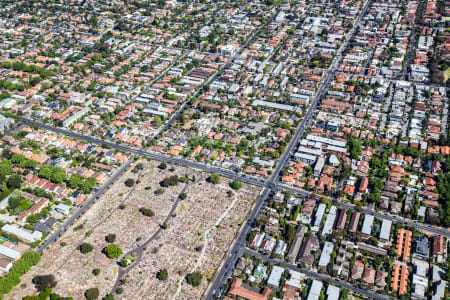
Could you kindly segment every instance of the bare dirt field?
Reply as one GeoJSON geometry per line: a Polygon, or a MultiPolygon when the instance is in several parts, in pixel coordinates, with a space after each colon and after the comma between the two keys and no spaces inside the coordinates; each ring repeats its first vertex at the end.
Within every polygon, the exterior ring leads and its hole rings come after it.
{"type": "Polygon", "coordinates": [[[208,287],[209,281],[216,271],[238,232],[256,198],[259,191],[257,187],[246,185],[231,195],[226,194],[230,189],[228,179],[221,178],[220,183],[215,185],[205,181],[208,174],[185,168],[177,167],[160,170],[157,162],[139,161],[144,164],[144,169],[136,173],[129,170],[87,213],[48,250],[44,254],[39,264],[21,278],[26,287],[15,287],[5,299],[21,299],[24,295],[37,294],[31,280],[36,275],[54,274],[58,283],[53,290],[63,296],[71,296],[75,299],[84,299],[84,291],[95,286],[100,290],[100,298],[118,287],[123,288],[123,294],[115,294],[115,299],[200,299],[208,287]],[[109,259],[102,251],[108,244],[104,237],[112,233],[116,235],[115,244],[119,244],[125,254],[130,252],[138,258],[136,264],[124,269],[117,264],[124,255],[117,259],[109,259]],[[160,181],[172,175],[181,177],[188,175],[191,180],[186,183],[180,182],[175,186],[164,188],[164,193],[159,195],[154,192],[160,187],[160,181]],[[195,271],[202,273],[203,279],[200,287],[192,287],[185,281],[185,275],[195,271]],[[85,255],[76,248],[82,243],[90,243],[94,249],[85,255]],[[157,279],[156,275],[160,269],[168,269],[168,280],[162,281],[157,279]],[[154,216],[144,216],[138,209],[142,207],[148,207],[154,212],[154,216]],[[123,182],[132,177],[137,183],[132,187],[127,187],[123,182]],[[94,268],[100,268],[100,275],[94,276],[92,272],[94,268]],[[183,191],[186,195],[185,200],[176,200],[183,191]],[[119,276],[127,281],[123,284],[118,281],[119,276]],[[162,229],[162,225],[167,219],[167,229],[162,229]]]}

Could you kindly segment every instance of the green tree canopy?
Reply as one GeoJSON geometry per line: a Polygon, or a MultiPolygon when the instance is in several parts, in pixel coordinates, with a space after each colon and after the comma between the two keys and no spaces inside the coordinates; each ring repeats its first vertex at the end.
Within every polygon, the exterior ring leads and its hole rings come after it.
{"type": "Polygon", "coordinates": [[[104,251],[107,256],[108,257],[112,259],[114,258],[118,258],[123,252],[119,245],[115,244],[109,244],[108,246],[104,248],[104,251]]]}

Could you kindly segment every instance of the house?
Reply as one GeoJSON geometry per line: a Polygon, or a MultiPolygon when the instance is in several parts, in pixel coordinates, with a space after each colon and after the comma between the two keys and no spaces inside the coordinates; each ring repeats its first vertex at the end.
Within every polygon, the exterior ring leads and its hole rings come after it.
{"type": "Polygon", "coordinates": [[[320,244],[318,239],[314,237],[308,237],[301,247],[298,257],[298,262],[303,262],[311,266],[314,262],[314,251],[318,248],[320,244]]]}
{"type": "Polygon", "coordinates": [[[351,218],[349,226],[349,232],[354,233],[356,232],[358,227],[360,215],[361,215],[360,212],[354,211],[351,218]]]}
{"type": "Polygon", "coordinates": [[[391,288],[393,292],[397,292],[398,290],[399,295],[405,294],[407,292],[407,288],[408,272],[407,266],[398,264],[395,264],[393,268],[393,273],[391,281],[391,288]]]}
{"type": "Polygon", "coordinates": [[[15,261],[19,260],[22,255],[22,253],[20,252],[0,244],[0,256],[3,256],[15,261]]]}
{"type": "Polygon", "coordinates": [[[321,156],[321,157],[318,158],[313,171],[314,175],[314,176],[319,177],[325,164],[325,158],[321,156]]]}
{"type": "Polygon", "coordinates": [[[376,270],[371,267],[367,267],[365,271],[363,277],[363,281],[369,284],[374,284],[375,280],[376,270]]]}
{"type": "Polygon", "coordinates": [[[42,233],[38,231],[31,232],[25,229],[19,227],[15,225],[14,225],[7,224],[2,227],[2,231],[15,235],[21,240],[25,242],[30,243],[40,240],[42,237],[42,233]]]}
{"type": "Polygon", "coordinates": [[[379,234],[379,238],[384,241],[389,241],[390,239],[390,234],[392,223],[392,221],[391,220],[383,219],[380,232],[379,234]]]}
{"type": "Polygon", "coordinates": [[[377,286],[381,288],[385,288],[386,284],[386,279],[388,275],[388,273],[380,270],[378,270],[376,274],[376,277],[375,282],[377,286]]]}
{"type": "Polygon", "coordinates": [[[439,261],[442,260],[444,253],[444,237],[441,235],[437,235],[433,237],[432,255],[439,261]]]}
{"type": "Polygon", "coordinates": [[[306,232],[308,231],[308,227],[304,225],[300,224],[298,227],[295,235],[290,248],[287,255],[287,258],[294,262],[295,262],[302,244],[302,241],[306,232]]]}
{"type": "Polygon", "coordinates": [[[352,273],[351,278],[355,280],[359,279],[362,277],[364,269],[364,265],[360,260],[356,260],[352,269],[352,273]]]}
{"type": "Polygon", "coordinates": [[[319,231],[322,219],[325,212],[326,206],[326,204],[322,203],[320,203],[317,210],[316,209],[316,214],[315,214],[313,226],[312,225],[311,229],[313,232],[317,232],[319,231]]]}
{"type": "Polygon", "coordinates": [[[429,242],[427,237],[425,236],[418,236],[415,238],[414,247],[414,255],[424,259],[428,259],[429,257],[430,250],[429,247],[429,242]]]}
{"type": "Polygon", "coordinates": [[[60,204],[56,205],[54,209],[59,212],[63,213],[65,215],[69,215],[70,213],[70,206],[67,205],[62,203],[58,203],[60,204]]]}
{"type": "Polygon", "coordinates": [[[326,237],[327,236],[332,232],[332,227],[333,229],[334,223],[336,218],[337,208],[336,206],[331,206],[330,210],[326,218],[321,234],[326,237]]]}
{"type": "Polygon", "coordinates": [[[398,233],[396,247],[396,253],[398,257],[401,257],[403,253],[403,262],[407,262],[410,256],[411,243],[412,237],[412,232],[403,228],[399,228],[398,233]]]}
{"type": "Polygon", "coordinates": [[[238,278],[234,278],[231,285],[230,289],[228,293],[235,296],[241,297],[245,299],[252,300],[268,300],[272,291],[272,289],[267,287],[264,288],[262,293],[261,294],[245,288],[241,287],[242,283],[242,279],[238,278]]]}
{"type": "Polygon", "coordinates": [[[343,208],[339,210],[339,216],[336,225],[336,229],[341,230],[343,230],[345,228],[347,217],[347,209],[343,208]]]}
{"type": "Polygon", "coordinates": [[[278,266],[274,266],[270,275],[267,281],[267,284],[272,287],[277,288],[279,287],[280,282],[281,278],[284,273],[284,268],[278,266]]]}
{"type": "Polygon", "coordinates": [[[326,241],[324,244],[318,264],[321,267],[325,267],[329,264],[333,250],[334,246],[333,243],[326,241]]]}
{"type": "Polygon", "coordinates": [[[371,233],[374,220],[374,216],[372,215],[367,214],[365,216],[361,231],[364,235],[369,236],[371,233]]]}
{"type": "Polygon", "coordinates": [[[309,294],[308,295],[307,300],[319,300],[323,284],[321,281],[313,280],[313,281],[309,290],[309,294]]]}
{"type": "Polygon", "coordinates": [[[327,296],[327,300],[339,300],[340,292],[340,288],[336,286],[329,284],[327,288],[326,294],[327,296]]]}

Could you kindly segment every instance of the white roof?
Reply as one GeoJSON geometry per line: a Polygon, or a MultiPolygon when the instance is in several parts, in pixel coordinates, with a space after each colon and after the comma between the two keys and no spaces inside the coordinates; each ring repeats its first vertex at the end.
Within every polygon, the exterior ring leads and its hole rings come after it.
{"type": "Polygon", "coordinates": [[[321,222],[322,219],[326,208],[326,206],[324,203],[320,203],[316,212],[315,217],[314,223],[312,228],[310,229],[313,231],[319,231],[320,226],[321,222]]]}
{"type": "Polygon", "coordinates": [[[333,243],[327,241],[324,245],[322,251],[319,261],[318,265],[324,267],[326,267],[328,264],[330,260],[331,254],[333,250],[334,246],[333,243]]]}
{"type": "Polygon", "coordinates": [[[374,222],[374,216],[372,215],[367,214],[365,216],[361,232],[364,234],[369,235],[371,234],[373,222],[374,222]]]}
{"type": "Polygon", "coordinates": [[[307,299],[308,300],[317,300],[319,299],[321,290],[323,286],[323,284],[321,281],[313,280],[307,299]]]}
{"type": "Polygon", "coordinates": [[[340,288],[333,285],[329,284],[326,292],[327,296],[327,300],[338,300],[339,298],[340,292],[340,288]]]}
{"type": "Polygon", "coordinates": [[[274,266],[270,275],[267,282],[268,284],[273,286],[278,287],[282,276],[284,272],[284,268],[278,266],[274,266]]]}
{"type": "Polygon", "coordinates": [[[290,270],[289,271],[290,276],[289,278],[286,282],[286,284],[295,288],[301,288],[301,283],[305,277],[306,276],[302,273],[296,271],[290,270]]]}
{"type": "Polygon", "coordinates": [[[340,147],[344,147],[346,146],[346,142],[334,140],[332,139],[322,137],[309,134],[306,139],[313,141],[320,142],[326,144],[335,146],[340,147]]]}
{"type": "Polygon", "coordinates": [[[382,239],[387,240],[391,239],[390,238],[390,233],[391,229],[392,221],[385,219],[384,218],[382,224],[379,237],[382,239]]]}
{"type": "Polygon", "coordinates": [[[13,259],[15,259],[19,257],[20,256],[20,252],[5,246],[1,244],[0,245],[0,254],[10,258],[13,259]]]}
{"type": "Polygon", "coordinates": [[[20,239],[26,242],[33,242],[38,240],[42,237],[42,233],[38,231],[35,231],[32,233],[24,229],[18,227],[14,225],[7,224],[2,227],[2,230],[8,233],[11,233],[15,235],[20,239]]]}
{"type": "Polygon", "coordinates": [[[56,210],[60,211],[64,213],[69,213],[70,211],[70,206],[69,206],[65,204],[61,203],[59,204],[55,207],[55,211],[56,210]]]}
{"type": "Polygon", "coordinates": [[[324,225],[322,231],[322,236],[326,236],[330,234],[332,231],[333,226],[336,218],[337,208],[336,206],[332,206],[330,209],[329,214],[328,214],[324,225]]]}

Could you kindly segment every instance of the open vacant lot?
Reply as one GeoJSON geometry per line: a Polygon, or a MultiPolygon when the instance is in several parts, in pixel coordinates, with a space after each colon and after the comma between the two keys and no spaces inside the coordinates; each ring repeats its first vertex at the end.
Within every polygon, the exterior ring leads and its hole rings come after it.
{"type": "Polygon", "coordinates": [[[31,281],[35,275],[54,274],[58,283],[54,290],[59,294],[81,299],[87,288],[98,287],[101,296],[112,291],[119,275],[126,279],[126,283],[118,286],[123,287],[123,294],[116,295],[116,299],[197,299],[204,293],[208,284],[207,279],[212,277],[237,233],[258,193],[258,188],[246,185],[229,196],[229,181],[223,178],[215,185],[204,180],[209,175],[179,167],[171,167],[161,170],[156,162],[139,161],[143,166],[143,170],[130,169],[68,232],[43,255],[40,263],[21,279],[27,286],[17,287],[4,299],[20,299],[25,295],[37,293],[31,281]],[[121,269],[118,263],[124,255],[116,259],[110,259],[102,251],[108,244],[105,238],[109,234],[117,235],[114,243],[120,246],[125,254],[129,252],[139,259],[129,270],[121,269]],[[200,286],[195,288],[187,284],[183,277],[194,271],[203,273],[203,280],[200,286]],[[161,188],[160,181],[174,175],[181,177],[188,176],[189,180],[169,187],[161,188]],[[166,268],[169,274],[168,280],[162,282],[156,278],[157,271],[166,268]],[[83,243],[89,243],[94,247],[91,252],[83,254],[76,248],[83,243]],[[138,210],[143,207],[151,209],[153,216],[145,216],[138,210]],[[131,178],[136,182],[133,186],[128,186],[124,183],[131,178]],[[176,201],[183,190],[186,195],[184,200],[176,201]],[[92,273],[95,268],[100,269],[100,274],[96,276],[92,273]],[[160,229],[169,215],[166,229],[160,229]],[[165,191],[161,194],[157,193],[158,188],[165,191]],[[159,228],[160,234],[154,234],[159,228]]]}

